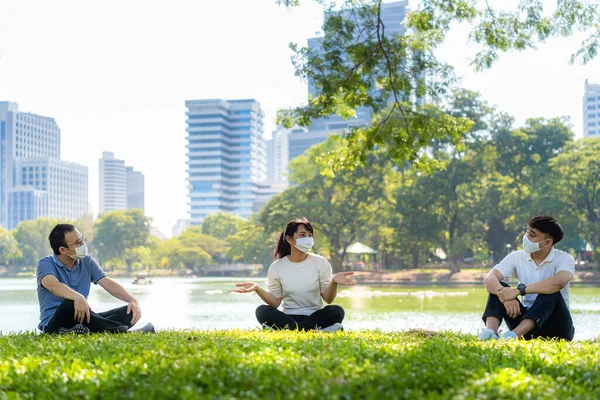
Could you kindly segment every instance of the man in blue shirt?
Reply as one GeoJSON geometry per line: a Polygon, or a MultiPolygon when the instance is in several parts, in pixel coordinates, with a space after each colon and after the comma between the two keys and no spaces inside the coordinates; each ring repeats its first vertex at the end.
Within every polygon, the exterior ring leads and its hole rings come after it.
{"type": "MultiPolygon", "coordinates": [[[[40,307],[40,323],[38,328],[45,333],[72,333],[83,334],[91,332],[125,332],[141,318],[141,310],[137,299],[130,294],[118,283],[107,276],[95,259],[89,255],[84,236],[71,224],[59,224],[54,227],[49,236],[50,246],[55,254],[43,258],[39,261],[37,269],[37,290],[40,307]],[[128,305],[102,313],[92,311],[87,301],[92,282],[99,285],[113,296],[128,303],[128,305]]],[[[155,331],[151,323],[137,331],[148,333],[155,331]]]]}

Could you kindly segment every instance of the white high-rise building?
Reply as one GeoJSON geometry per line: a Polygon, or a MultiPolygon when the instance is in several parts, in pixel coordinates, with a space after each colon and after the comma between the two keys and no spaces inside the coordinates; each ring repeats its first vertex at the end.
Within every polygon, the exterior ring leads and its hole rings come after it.
{"type": "Polygon", "coordinates": [[[127,178],[125,160],[120,160],[115,158],[114,153],[105,151],[102,156],[99,162],[99,214],[111,211],[127,209],[127,178]]]}
{"type": "Polygon", "coordinates": [[[191,225],[199,225],[207,215],[219,212],[227,212],[246,218],[252,214],[259,184],[267,179],[266,162],[266,146],[262,137],[264,114],[257,100],[231,100],[209,99],[207,100],[189,100],[185,103],[187,108],[188,172],[191,225]]]}
{"type": "Polygon", "coordinates": [[[590,84],[586,78],[585,85],[585,89],[583,99],[583,133],[584,137],[600,137],[600,84],[590,84]]]}
{"type": "Polygon", "coordinates": [[[99,214],[106,212],[120,210],[145,209],[145,176],[140,172],[135,170],[131,167],[125,165],[125,161],[115,158],[114,153],[105,151],[99,161],[99,214]]]}
{"type": "Polygon", "coordinates": [[[288,171],[287,168],[289,161],[289,137],[290,133],[298,131],[303,132],[307,132],[306,128],[287,129],[282,127],[272,132],[272,139],[267,141],[267,180],[270,182],[287,182],[287,175],[288,171]]]}
{"type": "Polygon", "coordinates": [[[133,170],[133,167],[126,167],[127,189],[127,209],[130,210],[134,209],[138,209],[145,210],[145,180],[144,176],[141,172],[133,170]]]}
{"type": "Polygon", "coordinates": [[[87,167],[77,164],[60,161],[60,129],[53,118],[27,113],[20,112],[17,104],[12,102],[0,102],[0,225],[13,227],[22,221],[43,216],[61,219],[75,219],[84,215],[87,211],[88,188],[87,183],[87,167]],[[46,195],[40,194],[45,191],[46,195]]]}
{"type": "Polygon", "coordinates": [[[172,237],[176,237],[180,235],[186,228],[190,226],[190,220],[188,219],[177,219],[175,224],[173,225],[172,230],[172,237]]]}
{"type": "Polygon", "coordinates": [[[18,186],[29,186],[39,190],[48,191],[48,199],[47,216],[51,218],[72,220],[80,218],[88,213],[88,167],[81,165],[50,158],[34,158],[26,159],[20,158],[15,161],[15,177],[18,186]]]}

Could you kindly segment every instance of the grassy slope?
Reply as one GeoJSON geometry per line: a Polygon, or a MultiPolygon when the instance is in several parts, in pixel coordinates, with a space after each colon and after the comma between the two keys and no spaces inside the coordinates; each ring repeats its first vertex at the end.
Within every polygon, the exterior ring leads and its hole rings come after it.
{"type": "Polygon", "coordinates": [[[600,398],[600,342],[479,342],[472,337],[447,333],[437,338],[407,333],[349,332],[336,334],[244,331],[163,332],[153,336],[135,335],[48,336],[27,334],[0,337],[0,398],[134,398],[138,399],[161,398],[366,398],[370,399],[423,398],[505,398],[509,399],[546,398],[600,398]]]}

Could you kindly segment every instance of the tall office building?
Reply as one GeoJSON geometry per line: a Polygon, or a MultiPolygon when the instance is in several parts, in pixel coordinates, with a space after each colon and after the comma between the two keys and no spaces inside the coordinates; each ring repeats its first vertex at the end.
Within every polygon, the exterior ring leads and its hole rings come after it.
{"type": "Polygon", "coordinates": [[[46,216],[50,218],[75,220],[88,213],[88,167],[81,165],[55,159],[38,157],[26,159],[22,158],[17,159],[15,163],[15,174],[16,184],[20,186],[27,186],[48,192],[48,203],[46,216]]]}
{"type": "Polygon", "coordinates": [[[7,229],[12,230],[16,228],[19,223],[23,221],[32,220],[48,216],[48,192],[43,190],[39,190],[29,186],[16,186],[8,190],[8,207],[11,211],[8,216],[7,229]]]}
{"type": "Polygon", "coordinates": [[[188,170],[189,194],[191,215],[190,224],[199,225],[207,215],[219,212],[228,212],[246,218],[252,214],[259,184],[267,179],[266,162],[266,146],[262,137],[264,114],[256,100],[230,100],[211,99],[207,100],[189,100],[185,103],[187,108],[188,170]]]}
{"type": "Polygon", "coordinates": [[[280,127],[272,133],[272,139],[267,140],[267,180],[270,182],[278,182],[287,181],[287,167],[290,160],[289,137],[291,133],[299,131],[300,132],[307,132],[306,128],[287,129],[282,127],[280,127]]]}
{"type": "Polygon", "coordinates": [[[61,219],[75,219],[83,216],[87,211],[87,167],[76,164],[60,161],[60,129],[53,118],[28,113],[20,112],[17,104],[13,102],[0,102],[0,225],[14,227],[22,221],[43,216],[61,219]]]}
{"type": "MultiPolygon", "coordinates": [[[[356,117],[347,120],[337,115],[333,115],[329,117],[313,120],[309,128],[310,131],[325,131],[321,136],[324,140],[329,133],[345,131],[352,126],[360,126],[370,124],[372,116],[372,110],[368,107],[359,107],[356,111],[356,117]]],[[[403,35],[405,30],[403,23],[408,11],[408,0],[405,0],[381,4],[381,19],[385,27],[385,34],[388,38],[394,35],[403,35]]],[[[358,39],[363,30],[361,27],[362,22],[358,13],[345,12],[342,17],[353,22],[357,25],[354,31],[355,39],[358,39]]],[[[322,52],[322,37],[318,37],[308,39],[308,47],[311,52],[322,52]]],[[[313,81],[309,79],[308,86],[309,93],[312,97],[319,95],[319,90],[313,81]]],[[[375,81],[373,83],[373,90],[376,86],[375,81]]]]}
{"type": "Polygon", "coordinates": [[[8,204],[8,192],[16,183],[14,177],[14,162],[18,158],[45,157],[55,159],[60,159],[60,130],[54,119],[29,113],[20,112],[17,104],[13,102],[0,102],[0,225],[7,226],[9,209],[8,204]]]}
{"type": "Polygon", "coordinates": [[[133,167],[126,167],[127,193],[127,209],[131,210],[134,209],[138,209],[145,210],[145,180],[144,176],[141,172],[133,170],[133,167]]]}
{"type": "MultiPolygon", "coordinates": [[[[347,120],[337,115],[313,120],[307,129],[299,128],[288,129],[280,127],[274,132],[272,142],[270,142],[271,150],[269,157],[268,171],[270,177],[277,177],[281,167],[281,162],[285,157],[277,158],[275,143],[276,138],[286,143],[282,147],[287,147],[288,151],[285,169],[287,174],[287,163],[302,154],[309,148],[326,140],[331,133],[342,133],[353,127],[372,124],[372,110],[368,107],[360,107],[356,110],[356,116],[347,120]]],[[[381,17],[385,27],[385,34],[389,36],[403,34],[405,29],[402,23],[408,11],[408,1],[404,0],[388,3],[383,3],[381,9],[381,17]]],[[[308,48],[313,52],[318,53],[322,51],[322,37],[308,38],[308,48]]],[[[357,25],[355,35],[362,31],[361,26],[361,21],[357,19],[357,14],[345,13],[343,18],[352,19],[357,25]]],[[[313,80],[308,81],[308,91],[311,96],[317,96],[319,91],[313,80]]]]}
{"type": "Polygon", "coordinates": [[[112,211],[138,209],[144,210],[145,204],[145,179],[143,174],[125,165],[125,161],[116,158],[112,152],[104,151],[99,162],[99,214],[112,211]]]}
{"type": "Polygon", "coordinates": [[[190,220],[188,219],[177,219],[175,223],[172,228],[172,237],[176,237],[180,235],[186,228],[190,226],[190,220]]]}
{"type": "Polygon", "coordinates": [[[104,151],[99,162],[99,214],[111,211],[127,209],[127,178],[125,160],[120,160],[115,158],[114,153],[110,152],[104,151]]]}
{"type": "Polygon", "coordinates": [[[583,101],[583,137],[600,137],[600,84],[590,84],[586,78],[583,101]]]}

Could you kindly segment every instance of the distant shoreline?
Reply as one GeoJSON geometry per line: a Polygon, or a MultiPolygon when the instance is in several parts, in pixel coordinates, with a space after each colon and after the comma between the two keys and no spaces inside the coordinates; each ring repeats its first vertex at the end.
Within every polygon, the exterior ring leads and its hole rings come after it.
{"type": "MultiPolygon", "coordinates": [[[[355,271],[354,276],[358,283],[362,285],[427,286],[477,286],[483,284],[483,279],[490,269],[464,269],[459,272],[451,273],[449,269],[424,269],[369,271],[355,271]]],[[[250,280],[260,278],[266,278],[266,275],[252,276],[197,276],[183,275],[178,271],[157,270],[148,272],[151,278],[192,278],[196,277],[215,278],[241,278],[250,280]]],[[[578,286],[600,286],[600,271],[577,271],[575,278],[571,283],[578,286]]],[[[108,271],[108,275],[120,279],[134,279],[138,272],[130,274],[108,271]]],[[[1,275],[0,279],[31,278],[35,277],[31,274],[11,275],[1,275]]]]}

